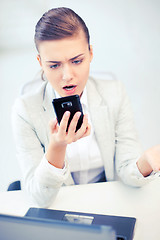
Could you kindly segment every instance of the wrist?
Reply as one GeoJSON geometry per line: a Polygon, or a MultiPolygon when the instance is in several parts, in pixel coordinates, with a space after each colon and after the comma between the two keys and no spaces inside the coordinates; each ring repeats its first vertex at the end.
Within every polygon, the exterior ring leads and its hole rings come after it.
{"type": "Polygon", "coordinates": [[[49,163],[55,167],[63,169],[61,168],[63,168],[65,164],[64,162],[66,150],[67,145],[59,145],[61,146],[57,145],[49,145],[46,153],[46,158],[49,163]]]}

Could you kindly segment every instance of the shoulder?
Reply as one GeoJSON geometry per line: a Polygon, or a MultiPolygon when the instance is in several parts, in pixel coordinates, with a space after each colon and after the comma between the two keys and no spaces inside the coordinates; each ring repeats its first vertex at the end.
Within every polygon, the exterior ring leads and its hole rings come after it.
{"type": "Polygon", "coordinates": [[[13,105],[13,111],[23,116],[24,114],[25,116],[27,112],[33,112],[39,110],[43,107],[42,106],[44,98],[45,92],[46,92],[47,82],[42,82],[42,83],[38,88],[31,91],[27,91],[23,92],[22,93],[15,101],[13,105]]]}
{"type": "Polygon", "coordinates": [[[120,100],[126,93],[125,87],[123,83],[121,81],[117,80],[104,80],[96,78],[90,77],[88,81],[88,89],[97,92],[102,98],[107,100],[112,99],[120,101],[120,100]]]}
{"type": "Polygon", "coordinates": [[[41,101],[42,103],[46,88],[48,82],[42,72],[43,71],[39,71],[34,77],[31,81],[26,82],[21,88],[20,90],[20,94],[17,98],[15,102],[15,104],[26,103],[26,104],[29,103],[36,104],[38,101],[41,105],[41,101]]]}

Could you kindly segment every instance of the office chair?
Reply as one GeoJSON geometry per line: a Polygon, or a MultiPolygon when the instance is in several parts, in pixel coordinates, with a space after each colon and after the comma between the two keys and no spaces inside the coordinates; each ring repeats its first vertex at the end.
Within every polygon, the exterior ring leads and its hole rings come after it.
{"type": "Polygon", "coordinates": [[[21,183],[18,179],[17,181],[12,182],[8,187],[7,191],[12,191],[21,190],[21,183]]]}

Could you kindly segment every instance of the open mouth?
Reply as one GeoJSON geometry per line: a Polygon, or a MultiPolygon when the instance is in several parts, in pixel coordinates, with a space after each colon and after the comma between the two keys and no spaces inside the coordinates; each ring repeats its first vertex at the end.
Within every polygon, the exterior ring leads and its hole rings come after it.
{"type": "Polygon", "coordinates": [[[69,85],[64,87],[63,88],[63,89],[69,91],[73,90],[76,86],[77,85],[69,85]]]}

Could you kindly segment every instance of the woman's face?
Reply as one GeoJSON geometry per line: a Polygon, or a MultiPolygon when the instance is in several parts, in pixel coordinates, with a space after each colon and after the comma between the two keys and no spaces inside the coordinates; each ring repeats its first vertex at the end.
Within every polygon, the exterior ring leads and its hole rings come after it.
{"type": "Polygon", "coordinates": [[[48,80],[52,86],[58,93],[61,97],[78,94],[80,97],[88,79],[90,64],[93,56],[92,47],[89,50],[87,41],[82,30],[78,35],[60,40],[56,40],[44,41],[39,44],[39,54],[37,58],[38,59],[43,70],[48,80]]]}

